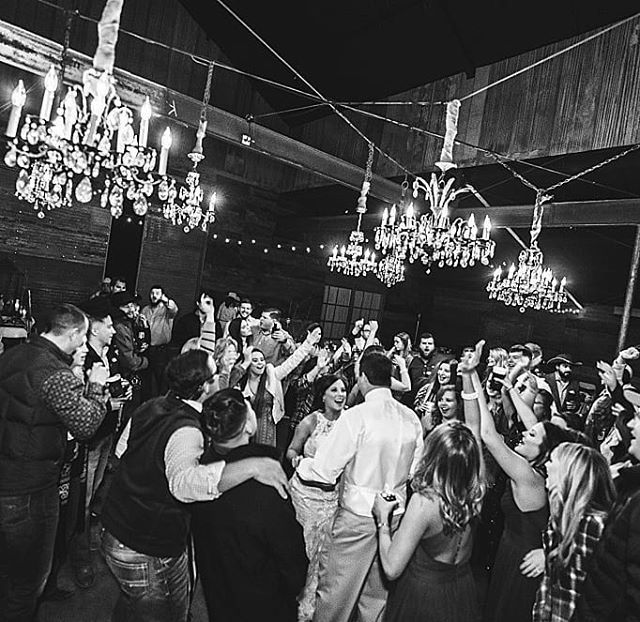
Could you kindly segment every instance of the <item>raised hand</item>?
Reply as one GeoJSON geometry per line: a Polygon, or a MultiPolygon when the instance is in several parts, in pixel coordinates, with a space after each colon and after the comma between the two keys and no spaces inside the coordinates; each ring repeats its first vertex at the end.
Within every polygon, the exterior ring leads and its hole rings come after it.
{"type": "Polygon", "coordinates": [[[482,356],[482,352],[485,344],[485,340],[479,340],[475,346],[474,352],[467,353],[458,364],[457,369],[463,374],[470,374],[475,371],[481,360],[482,356]]]}

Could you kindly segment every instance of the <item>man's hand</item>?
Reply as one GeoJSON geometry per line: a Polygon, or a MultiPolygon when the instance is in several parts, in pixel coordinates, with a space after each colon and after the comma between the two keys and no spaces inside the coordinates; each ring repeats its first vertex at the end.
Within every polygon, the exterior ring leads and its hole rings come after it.
{"type": "Polygon", "coordinates": [[[640,358],[640,350],[633,346],[632,346],[625,349],[620,352],[619,356],[626,361],[633,360],[640,358]]]}
{"type": "Polygon", "coordinates": [[[371,334],[375,334],[378,331],[379,325],[377,321],[378,320],[371,320],[370,319],[369,324],[371,330],[371,334]]]}
{"type": "Polygon", "coordinates": [[[354,329],[356,329],[359,331],[361,331],[363,327],[365,322],[364,318],[360,318],[354,322],[354,329]]]}
{"type": "Polygon", "coordinates": [[[235,363],[238,357],[238,353],[233,349],[229,349],[224,355],[222,359],[222,369],[227,371],[231,369],[235,363]]]}
{"type": "Polygon", "coordinates": [[[401,371],[402,371],[406,370],[407,366],[406,359],[403,357],[397,354],[395,354],[392,359],[393,363],[397,365],[401,371]]]}
{"type": "Polygon", "coordinates": [[[617,378],[613,369],[611,365],[603,361],[599,361],[595,364],[602,382],[607,388],[610,392],[614,391],[618,383],[617,378]]]}
{"type": "Polygon", "coordinates": [[[321,369],[326,367],[329,363],[332,357],[332,353],[325,348],[318,353],[317,362],[317,367],[321,369]]]}
{"type": "Polygon", "coordinates": [[[281,343],[283,343],[287,340],[288,334],[282,329],[278,329],[272,333],[272,337],[277,341],[281,343]]]}
{"type": "Polygon", "coordinates": [[[106,367],[100,363],[94,363],[91,369],[88,374],[87,378],[88,382],[98,384],[104,386],[109,376],[109,373],[106,367]]]}
{"type": "Polygon", "coordinates": [[[267,457],[263,458],[256,458],[257,466],[254,473],[253,478],[261,483],[275,488],[283,499],[288,499],[288,480],[283,470],[278,461],[267,457]]]}

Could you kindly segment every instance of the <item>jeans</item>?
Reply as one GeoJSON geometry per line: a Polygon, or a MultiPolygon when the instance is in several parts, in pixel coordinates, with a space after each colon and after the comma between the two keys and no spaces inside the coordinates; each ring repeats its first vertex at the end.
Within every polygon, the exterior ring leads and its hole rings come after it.
{"type": "Polygon", "coordinates": [[[4,622],[29,622],[34,619],[38,598],[42,594],[51,568],[59,514],[59,499],[57,486],[53,486],[36,493],[12,496],[0,496],[0,619],[4,622]]]}
{"type": "Polygon", "coordinates": [[[112,622],[186,622],[190,606],[188,558],[186,549],[179,557],[154,557],[137,552],[126,546],[105,530],[102,537],[102,546],[106,563],[120,586],[120,595],[112,616],[112,622]]]}
{"type": "Polygon", "coordinates": [[[98,441],[88,450],[87,473],[87,483],[84,513],[84,530],[74,536],[71,546],[70,555],[72,563],[75,568],[91,565],[90,541],[91,537],[91,505],[103,480],[113,443],[113,435],[109,435],[98,441]]]}

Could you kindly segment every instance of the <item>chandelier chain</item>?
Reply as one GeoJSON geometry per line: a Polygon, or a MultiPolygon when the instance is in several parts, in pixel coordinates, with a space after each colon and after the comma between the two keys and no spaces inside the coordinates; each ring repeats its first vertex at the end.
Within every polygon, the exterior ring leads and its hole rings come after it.
{"type": "Polygon", "coordinates": [[[368,155],[365,172],[365,176],[364,181],[370,184],[373,175],[372,171],[373,167],[373,162],[375,150],[375,146],[373,142],[368,142],[368,155]]]}
{"type": "Polygon", "coordinates": [[[534,211],[531,229],[530,232],[530,244],[533,246],[537,246],[537,241],[542,229],[542,222],[544,211],[544,207],[545,203],[550,202],[553,197],[542,190],[538,190],[536,194],[536,198],[534,206],[534,211]]]}
{"type": "Polygon", "coordinates": [[[205,89],[203,95],[201,115],[201,119],[205,119],[208,106],[209,106],[211,92],[212,80],[213,74],[215,66],[215,61],[212,60],[209,64],[205,89]]]}
{"type": "Polygon", "coordinates": [[[60,68],[61,80],[61,84],[64,84],[64,81],[66,73],[67,57],[70,46],[70,38],[73,25],[75,19],[79,14],[78,10],[67,10],[63,42],[63,46],[61,52],[60,68]]]}

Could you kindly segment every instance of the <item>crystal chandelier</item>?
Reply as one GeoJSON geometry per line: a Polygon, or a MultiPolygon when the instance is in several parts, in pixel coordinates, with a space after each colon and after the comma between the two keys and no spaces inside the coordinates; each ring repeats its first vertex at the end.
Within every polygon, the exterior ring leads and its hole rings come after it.
{"type": "Polygon", "coordinates": [[[89,203],[95,194],[100,194],[102,206],[109,206],[114,217],[121,216],[125,197],[133,201],[134,212],[142,217],[148,210],[147,198],[153,193],[154,180],[152,174],[156,161],[156,151],[147,146],[148,124],[151,113],[148,97],[142,107],[138,136],[135,135],[133,113],[118,97],[112,75],[115,58],[115,48],[123,0],[108,0],[98,26],[98,46],[91,68],[83,73],[83,86],[70,86],[57,107],[53,121],[51,115],[59,83],[64,81],[64,71],[73,14],[68,17],[61,61],[61,80],[55,67],[50,68],[44,79],[45,89],[39,115],[26,115],[21,129],[19,120],[27,97],[21,80],[12,95],[12,108],[5,134],[11,139],[5,158],[6,165],[20,168],[16,184],[16,196],[32,204],[41,219],[52,209],[70,206],[74,199],[82,203],[89,203]]]}
{"type": "Polygon", "coordinates": [[[490,299],[498,300],[508,306],[517,306],[522,314],[527,308],[555,313],[563,313],[567,310],[563,307],[567,301],[566,282],[566,276],[558,282],[551,269],[543,265],[543,252],[539,249],[537,240],[542,228],[542,219],[545,203],[551,200],[550,196],[538,192],[535,203],[529,248],[521,251],[519,255],[517,268],[513,263],[504,276],[500,267],[495,270],[492,280],[488,283],[487,288],[490,299]]]}
{"type": "MultiPolygon", "coordinates": [[[[187,174],[184,185],[177,188],[174,180],[165,179],[159,184],[158,195],[163,204],[162,209],[164,217],[176,225],[181,226],[186,234],[199,226],[205,232],[209,224],[215,221],[216,193],[212,193],[206,211],[201,206],[205,194],[200,184],[200,174],[197,169],[199,163],[205,158],[202,143],[206,134],[207,120],[207,111],[209,103],[214,64],[212,61],[209,65],[206,85],[203,96],[199,126],[196,135],[196,142],[194,147],[187,157],[192,161],[192,168],[187,174]]],[[[171,141],[170,133],[166,133],[163,137],[163,150],[170,147],[171,141]]]]}
{"type": "Polygon", "coordinates": [[[428,274],[432,265],[465,268],[480,263],[487,265],[495,253],[495,243],[490,239],[491,223],[487,215],[480,232],[472,213],[467,221],[457,217],[452,223],[449,216],[450,204],[462,194],[475,191],[471,185],[456,187],[454,177],[445,174],[456,166],[452,159],[453,145],[457,129],[457,121],[460,102],[456,100],[447,104],[447,130],[440,160],[436,165],[440,170],[439,174],[433,173],[428,181],[418,176],[413,184],[413,197],[417,198],[422,192],[428,203],[430,212],[421,216],[416,215],[413,203],[407,203],[406,194],[408,182],[403,182],[400,209],[405,210],[401,214],[394,204],[390,210],[385,208],[380,226],[375,229],[375,246],[385,257],[392,257],[393,265],[420,260],[427,268],[428,274]]]}
{"type": "Polygon", "coordinates": [[[358,220],[356,229],[351,231],[348,246],[343,246],[338,252],[338,245],[334,247],[332,254],[328,260],[328,265],[331,271],[336,271],[353,277],[365,276],[370,272],[376,271],[377,265],[375,254],[368,248],[364,249],[365,236],[361,230],[362,216],[366,211],[366,203],[371,181],[374,150],[374,144],[369,142],[369,149],[365,175],[357,205],[358,220]]]}

